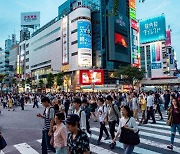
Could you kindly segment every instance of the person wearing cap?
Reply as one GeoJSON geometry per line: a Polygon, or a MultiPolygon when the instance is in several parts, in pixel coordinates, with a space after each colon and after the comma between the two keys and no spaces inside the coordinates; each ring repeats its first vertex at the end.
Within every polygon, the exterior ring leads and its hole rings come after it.
{"type": "Polygon", "coordinates": [[[68,139],[67,143],[68,147],[68,150],[70,154],[90,154],[89,138],[88,137],[86,133],[79,128],[80,124],[80,117],[76,114],[70,114],[69,116],[68,114],[66,121],[67,127],[70,132],[68,135],[68,139]]]}
{"type": "Polygon", "coordinates": [[[42,133],[43,133],[42,136],[42,152],[43,154],[47,154],[47,150],[51,150],[51,151],[55,152],[54,146],[50,145],[50,141],[53,131],[54,121],[54,117],[55,113],[54,109],[51,105],[50,103],[50,99],[47,97],[43,97],[41,101],[43,105],[45,108],[43,115],[39,113],[38,115],[37,113],[37,117],[43,118],[44,120],[44,125],[42,133]]]}
{"type": "Polygon", "coordinates": [[[86,127],[87,129],[86,124],[86,115],[85,111],[82,110],[81,107],[82,102],[81,99],[77,98],[75,100],[74,98],[73,105],[74,109],[72,113],[75,114],[77,114],[80,118],[80,129],[84,131],[86,131],[86,127]]]}

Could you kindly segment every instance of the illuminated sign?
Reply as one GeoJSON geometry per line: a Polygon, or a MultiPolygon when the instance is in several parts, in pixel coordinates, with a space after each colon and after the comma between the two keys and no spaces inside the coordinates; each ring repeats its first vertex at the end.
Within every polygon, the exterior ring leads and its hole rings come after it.
{"type": "Polygon", "coordinates": [[[137,31],[138,31],[138,25],[137,21],[133,20],[131,20],[131,27],[137,31]]]}
{"type": "Polygon", "coordinates": [[[83,48],[92,49],[92,38],[91,23],[88,21],[79,21],[78,24],[78,48],[83,48]]]}
{"type": "Polygon", "coordinates": [[[81,67],[92,67],[92,50],[90,49],[78,49],[78,66],[81,67]]]}
{"type": "Polygon", "coordinates": [[[80,70],[80,84],[83,85],[89,85],[93,84],[98,85],[103,85],[104,83],[104,70],[80,70]]]}
{"type": "Polygon", "coordinates": [[[166,31],[165,20],[165,16],[163,15],[143,20],[140,21],[140,43],[145,43],[161,40],[166,40],[166,31]]]}
{"type": "Polygon", "coordinates": [[[129,8],[134,8],[132,9],[136,10],[136,0],[129,0],[129,8]]]}
{"type": "Polygon", "coordinates": [[[134,20],[136,20],[136,10],[132,8],[130,8],[130,18],[134,20]]]}
{"type": "Polygon", "coordinates": [[[169,30],[167,31],[166,32],[166,46],[171,46],[171,31],[169,30]]]}
{"type": "Polygon", "coordinates": [[[128,47],[127,38],[124,36],[118,33],[115,33],[115,44],[120,45],[127,48],[128,47]]]}

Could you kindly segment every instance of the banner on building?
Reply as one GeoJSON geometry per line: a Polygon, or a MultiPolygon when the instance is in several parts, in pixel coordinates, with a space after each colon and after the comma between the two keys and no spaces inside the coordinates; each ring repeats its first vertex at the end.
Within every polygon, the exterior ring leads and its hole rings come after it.
{"type": "Polygon", "coordinates": [[[166,32],[166,46],[171,46],[171,31],[169,30],[167,31],[166,32]]]}

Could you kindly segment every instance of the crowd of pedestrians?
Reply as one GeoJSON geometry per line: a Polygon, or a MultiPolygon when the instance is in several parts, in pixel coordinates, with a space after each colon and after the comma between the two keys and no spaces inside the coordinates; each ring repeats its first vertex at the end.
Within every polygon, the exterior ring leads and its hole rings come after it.
{"type": "Polygon", "coordinates": [[[138,135],[139,130],[138,125],[146,125],[149,121],[151,117],[152,121],[152,125],[156,123],[155,113],[158,112],[160,120],[163,120],[163,116],[162,111],[168,114],[167,124],[171,127],[170,145],[166,147],[172,150],[176,131],[177,128],[180,134],[180,96],[178,92],[171,92],[167,89],[164,93],[152,92],[140,92],[142,93],[130,92],[124,93],[118,92],[100,93],[102,92],[94,93],[69,93],[63,92],[55,94],[47,93],[49,94],[11,94],[1,95],[0,98],[3,108],[7,108],[9,110],[14,110],[16,105],[20,105],[23,111],[24,109],[24,104],[33,103],[33,108],[38,107],[41,102],[45,109],[43,113],[38,113],[37,117],[44,119],[44,125],[42,133],[42,153],[47,154],[49,150],[59,154],[65,154],[69,151],[71,154],[75,154],[79,153],[86,154],[90,153],[90,147],[89,143],[92,135],[91,128],[91,124],[90,120],[93,119],[94,122],[98,122],[100,131],[99,136],[97,141],[97,145],[100,145],[104,132],[106,136],[105,140],[111,140],[110,148],[112,149],[116,147],[116,140],[120,137],[119,141],[123,143],[124,151],[125,154],[131,154],[135,146],[139,144],[138,135]],[[123,138],[123,134],[128,132],[129,130],[131,135],[137,137],[136,143],[133,143],[123,138]],[[119,129],[115,129],[117,125],[119,129]]]}

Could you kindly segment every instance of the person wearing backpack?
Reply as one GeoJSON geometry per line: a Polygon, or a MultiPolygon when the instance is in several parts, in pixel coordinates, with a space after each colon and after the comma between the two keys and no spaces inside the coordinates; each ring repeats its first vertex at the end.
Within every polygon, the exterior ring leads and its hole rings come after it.
{"type": "Polygon", "coordinates": [[[55,114],[54,108],[52,107],[50,103],[50,99],[47,97],[43,97],[41,101],[43,105],[45,108],[43,115],[39,113],[38,115],[37,113],[37,117],[43,118],[44,120],[44,125],[42,133],[42,152],[43,154],[47,154],[47,151],[50,150],[54,152],[55,152],[55,150],[53,146],[51,145],[50,144],[51,137],[53,133],[54,120],[55,114]]]}
{"type": "Polygon", "coordinates": [[[107,108],[104,104],[104,102],[103,98],[99,98],[98,101],[98,112],[96,116],[97,117],[99,117],[100,127],[100,132],[99,137],[97,143],[97,145],[100,145],[100,141],[101,141],[103,135],[103,131],[105,132],[106,136],[107,137],[103,140],[107,140],[110,139],[109,134],[105,125],[106,125],[107,115],[107,108]]]}
{"type": "MultiPolygon", "coordinates": [[[[114,139],[115,135],[115,129],[116,123],[120,123],[118,122],[120,117],[120,113],[118,107],[118,106],[113,103],[113,99],[109,94],[106,98],[106,102],[108,106],[107,109],[107,115],[109,127],[109,129],[112,139],[114,139]]],[[[111,148],[113,149],[115,145],[115,142],[114,144],[111,148]]]]}
{"type": "Polygon", "coordinates": [[[73,109],[72,113],[78,115],[80,118],[80,129],[84,131],[88,130],[85,128],[87,128],[86,123],[86,115],[85,111],[82,110],[81,107],[82,102],[81,99],[77,98],[75,98],[73,102],[74,111],[73,109]]]}
{"type": "Polygon", "coordinates": [[[88,103],[87,99],[83,99],[82,102],[82,110],[85,112],[86,116],[86,128],[87,132],[91,135],[92,134],[90,130],[90,122],[91,110],[88,104],[88,103]]]}

